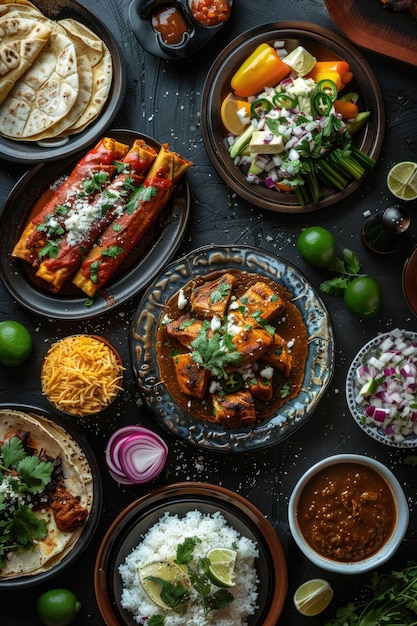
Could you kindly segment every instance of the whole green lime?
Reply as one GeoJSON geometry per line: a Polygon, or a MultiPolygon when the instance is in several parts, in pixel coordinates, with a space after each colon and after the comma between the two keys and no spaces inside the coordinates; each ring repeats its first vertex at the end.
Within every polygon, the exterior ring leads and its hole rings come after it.
{"type": "Polygon", "coordinates": [[[73,622],[81,609],[81,604],[73,592],[64,588],[58,588],[47,591],[41,595],[38,599],[36,607],[39,618],[42,624],[46,626],[67,626],[73,622]]]}
{"type": "Polygon", "coordinates": [[[329,265],[336,259],[337,249],[337,244],[334,236],[325,228],[318,226],[312,226],[303,229],[298,238],[297,243],[298,250],[302,258],[311,266],[315,268],[323,268],[329,265]]]}
{"type": "Polygon", "coordinates": [[[13,320],[0,321],[0,363],[9,367],[14,367],[23,363],[30,356],[32,349],[32,338],[27,328],[20,323],[13,320]]]}
{"type": "Polygon", "coordinates": [[[354,279],[348,283],[344,293],[344,301],[349,310],[362,318],[368,319],[377,315],[381,308],[382,304],[382,291],[380,285],[374,278],[367,276],[362,276],[354,279]]]}

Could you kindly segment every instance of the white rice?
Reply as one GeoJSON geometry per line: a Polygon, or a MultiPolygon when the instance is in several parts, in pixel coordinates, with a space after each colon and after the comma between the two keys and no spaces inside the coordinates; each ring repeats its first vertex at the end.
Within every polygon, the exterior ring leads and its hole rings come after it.
{"type": "MultiPolygon", "coordinates": [[[[121,602],[122,607],[131,612],[135,621],[139,624],[145,624],[150,616],[157,614],[166,616],[166,626],[245,626],[247,616],[254,614],[257,607],[257,586],[259,582],[255,566],[255,558],[259,556],[257,545],[250,539],[242,536],[233,528],[228,525],[224,517],[218,511],[212,515],[204,514],[194,509],[181,518],[166,512],[160,519],[145,535],[142,541],[126,558],[124,563],[118,567],[123,583],[121,602]],[[176,556],[177,546],[183,543],[186,537],[196,537],[202,542],[196,544],[193,554],[193,565],[199,557],[205,557],[210,549],[220,547],[237,549],[237,557],[235,571],[235,586],[229,590],[234,598],[227,608],[214,610],[205,615],[197,593],[185,615],[179,615],[171,611],[165,611],[153,603],[142,588],[137,570],[140,566],[156,560],[174,560],[176,556]]],[[[212,593],[219,588],[213,586],[212,593]]]]}

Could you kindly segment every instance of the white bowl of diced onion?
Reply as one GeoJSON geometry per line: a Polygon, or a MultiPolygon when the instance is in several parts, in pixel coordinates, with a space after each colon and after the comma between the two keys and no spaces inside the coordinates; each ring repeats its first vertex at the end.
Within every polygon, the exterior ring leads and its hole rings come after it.
{"type": "Polygon", "coordinates": [[[380,334],[363,346],[353,360],[347,375],[346,386],[346,393],[348,405],[353,417],[359,426],[369,435],[384,444],[402,448],[413,448],[417,446],[417,332],[397,328],[380,334]]]}

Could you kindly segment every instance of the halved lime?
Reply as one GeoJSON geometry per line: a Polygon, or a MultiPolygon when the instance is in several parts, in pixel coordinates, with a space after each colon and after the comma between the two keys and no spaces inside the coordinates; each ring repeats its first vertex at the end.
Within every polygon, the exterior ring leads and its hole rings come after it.
{"type": "Polygon", "coordinates": [[[174,607],[166,603],[163,598],[163,582],[168,583],[175,587],[183,587],[187,595],[191,589],[191,581],[187,573],[178,565],[172,561],[159,561],[150,562],[138,568],[139,579],[144,590],[152,601],[158,606],[171,611],[174,607]]]}
{"type": "Polygon", "coordinates": [[[333,590],[328,582],[323,579],[311,579],[302,584],[296,591],[293,598],[295,606],[300,613],[306,616],[316,616],[326,609],[333,597],[333,590]]]}
{"type": "Polygon", "coordinates": [[[409,161],[405,161],[396,164],[392,167],[387,176],[387,184],[389,191],[396,197],[408,201],[413,200],[417,198],[417,163],[409,161]]]}
{"type": "Polygon", "coordinates": [[[237,554],[235,550],[228,548],[222,547],[220,548],[213,548],[207,553],[207,557],[210,563],[208,570],[208,575],[211,581],[217,586],[227,588],[235,586],[234,577],[234,570],[236,562],[237,554]]]}

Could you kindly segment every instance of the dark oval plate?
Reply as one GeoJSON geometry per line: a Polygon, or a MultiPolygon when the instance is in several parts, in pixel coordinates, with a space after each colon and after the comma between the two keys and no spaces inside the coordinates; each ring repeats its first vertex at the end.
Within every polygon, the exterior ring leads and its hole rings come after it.
{"type": "Polygon", "coordinates": [[[287,591],[287,569],[284,552],[274,529],[262,513],[243,497],[223,487],[201,483],[178,483],[157,489],[133,502],[114,521],[107,532],[99,549],[95,567],[94,585],[98,606],[107,626],[135,626],[132,614],[121,607],[122,582],[117,569],[140,541],[141,537],[168,511],[173,515],[184,516],[189,511],[196,509],[206,514],[221,513],[228,524],[244,536],[257,543],[260,554],[255,563],[260,581],[258,602],[259,608],[255,615],[248,616],[247,621],[248,626],[276,626],[284,604],[287,591]]]}
{"type": "MultiPolygon", "coordinates": [[[[129,18],[132,29],[138,41],[145,50],[157,57],[167,60],[179,60],[184,59],[196,53],[210,41],[224,26],[228,22],[223,22],[214,26],[204,26],[194,18],[188,6],[188,0],[133,0],[129,9],[129,18]],[[159,8],[166,8],[172,7],[178,10],[187,25],[188,30],[180,43],[173,45],[165,43],[160,33],[155,31],[152,25],[152,14],[159,8]]],[[[233,0],[228,0],[232,9],[233,0]]]]}
{"type": "Polygon", "coordinates": [[[337,203],[351,194],[360,186],[363,180],[350,182],[343,191],[330,191],[315,204],[300,205],[295,194],[278,192],[259,185],[250,184],[246,181],[244,173],[235,165],[229,154],[225,140],[227,133],[223,128],[220,116],[221,103],[231,90],[230,83],[232,76],[241,64],[259,44],[284,40],[291,44],[291,49],[300,44],[320,60],[342,59],[348,62],[354,75],[353,79],[346,89],[350,91],[356,91],[360,94],[359,106],[361,111],[371,111],[372,115],[368,123],[354,138],[355,145],[369,156],[377,159],[382,148],[385,129],[385,113],[383,96],[376,78],[370,66],[361,54],[349,43],[340,36],[321,26],[302,22],[283,22],[260,25],[240,35],[223,50],[210,69],[203,88],[201,120],[203,138],[209,157],[218,173],[227,185],[246,201],[260,208],[283,213],[302,213],[314,211],[337,203]]]}
{"type": "Polygon", "coordinates": [[[238,453],[274,445],[288,437],[312,415],[330,383],[334,367],[334,347],[333,328],[329,314],[319,295],[299,270],[285,260],[263,250],[249,246],[207,246],[194,251],[167,266],[148,288],[142,299],[132,322],[130,337],[131,358],[135,377],[144,400],[160,425],[170,432],[199,447],[222,453],[238,453]],[[226,429],[219,424],[204,421],[193,417],[174,402],[160,378],[156,349],[156,336],[159,319],[165,303],[169,298],[196,276],[226,269],[238,269],[268,277],[284,286],[293,296],[292,301],[298,306],[307,327],[309,345],[303,385],[299,395],[286,403],[277,413],[259,423],[253,428],[226,429]]]}
{"type": "Polygon", "coordinates": [[[34,164],[69,157],[84,149],[101,136],[110,125],[116,116],[122,104],[126,88],[126,71],[118,44],[108,29],[98,16],[86,7],[75,0],[56,0],[52,3],[48,0],[36,0],[36,7],[49,18],[53,20],[72,18],[84,24],[99,36],[106,44],[111,54],[113,66],[113,79],[106,103],[99,117],[88,126],[85,130],[78,134],[71,135],[65,144],[48,147],[42,147],[35,142],[17,141],[0,136],[0,152],[2,158],[15,162],[34,164]]]}
{"type": "Polygon", "coordinates": [[[20,404],[2,403],[0,409],[8,409],[30,414],[36,418],[37,414],[55,423],[69,433],[82,449],[89,464],[93,475],[93,505],[84,529],[78,540],[71,551],[65,556],[61,562],[49,570],[36,575],[17,578],[9,581],[0,580],[0,591],[8,589],[15,590],[27,588],[39,583],[43,583],[58,575],[77,560],[85,550],[93,536],[98,524],[100,518],[102,506],[102,488],[101,477],[98,464],[95,456],[90,446],[86,440],[76,428],[72,426],[70,422],[63,418],[43,409],[29,405],[20,404]]]}
{"type": "MultiPolygon", "coordinates": [[[[9,194],[0,217],[0,229],[3,239],[3,244],[0,251],[0,264],[1,276],[6,287],[14,298],[24,307],[40,315],[57,319],[76,320],[92,318],[119,306],[146,287],[154,277],[173,255],[181,242],[187,225],[190,213],[190,190],[186,176],[182,178],[161,217],[163,217],[150,240],[145,237],[145,245],[141,243],[141,252],[136,251],[122,271],[110,281],[103,291],[98,293],[90,307],[86,295],[80,292],[74,293],[52,294],[35,282],[29,265],[12,258],[11,253],[24,227],[31,208],[44,190],[63,173],[68,173],[83,154],[74,157],[45,165],[39,164],[21,178],[9,194]]],[[[110,130],[105,135],[130,144],[137,138],[142,138],[150,145],[159,150],[161,144],[148,136],[128,130],[110,130]]]]}

